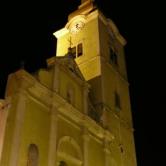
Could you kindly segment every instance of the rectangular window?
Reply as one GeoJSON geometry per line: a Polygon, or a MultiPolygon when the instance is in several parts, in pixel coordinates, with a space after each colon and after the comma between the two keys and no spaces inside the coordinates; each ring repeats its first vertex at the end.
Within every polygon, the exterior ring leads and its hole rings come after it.
{"type": "Polygon", "coordinates": [[[81,42],[80,44],[79,44],[76,46],[71,48],[70,46],[68,49],[68,55],[74,58],[74,59],[78,57],[83,55],[83,47],[81,42]]]}
{"type": "Polygon", "coordinates": [[[121,109],[121,105],[120,98],[119,94],[116,92],[115,93],[115,107],[119,109],[121,109]]]}
{"type": "Polygon", "coordinates": [[[77,57],[82,56],[83,52],[83,50],[82,43],[80,43],[79,45],[78,43],[77,50],[77,57]]]}

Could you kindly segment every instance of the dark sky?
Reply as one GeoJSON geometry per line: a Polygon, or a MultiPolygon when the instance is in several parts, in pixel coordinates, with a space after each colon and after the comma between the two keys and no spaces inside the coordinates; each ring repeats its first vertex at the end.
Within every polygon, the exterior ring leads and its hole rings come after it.
{"type": "MultiPolygon", "coordinates": [[[[163,53],[161,50],[162,45],[159,46],[160,41],[157,36],[163,36],[160,28],[160,21],[163,22],[162,18],[156,15],[157,9],[158,8],[156,4],[149,3],[145,4],[143,0],[137,0],[133,1],[125,0],[96,0],[96,2],[101,11],[108,17],[113,19],[122,34],[128,42],[126,48],[125,47],[129,82],[130,82],[130,89],[132,109],[135,132],[135,138],[138,166],[160,165],[164,159],[164,131],[164,113],[165,109],[164,105],[165,93],[164,83],[162,77],[164,77],[164,66],[163,53]]],[[[8,2],[1,4],[0,37],[1,44],[0,45],[0,94],[2,99],[5,88],[7,77],[8,74],[19,69],[23,60],[25,63],[25,69],[30,72],[32,72],[41,67],[45,67],[45,60],[55,54],[56,48],[56,41],[52,33],[57,30],[63,27],[66,23],[68,14],[76,9],[79,4],[79,0],[59,0],[41,2],[34,1],[29,0],[20,2],[16,1],[12,2],[8,2]]]]}

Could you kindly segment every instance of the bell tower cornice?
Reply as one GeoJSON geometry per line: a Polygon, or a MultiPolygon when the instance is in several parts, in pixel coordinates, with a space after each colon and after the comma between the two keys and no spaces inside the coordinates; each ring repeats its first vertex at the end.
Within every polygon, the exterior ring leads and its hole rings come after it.
{"type": "Polygon", "coordinates": [[[69,21],[74,17],[77,15],[83,15],[87,14],[95,8],[94,3],[93,5],[94,0],[82,0],[81,3],[81,5],[79,5],[77,10],[71,13],[68,17],[68,21],[69,21]]]}

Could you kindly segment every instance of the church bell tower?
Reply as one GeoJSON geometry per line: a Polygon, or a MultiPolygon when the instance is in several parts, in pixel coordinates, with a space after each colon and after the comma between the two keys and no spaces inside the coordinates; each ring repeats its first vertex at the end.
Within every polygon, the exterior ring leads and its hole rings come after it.
{"type": "Polygon", "coordinates": [[[92,0],[82,0],[80,5],[77,10],[72,13],[68,16],[68,21],[64,28],[54,33],[57,39],[57,51],[56,56],[63,56],[67,54],[69,49],[70,48],[74,58],[77,64],[85,79],[91,86],[90,90],[89,97],[95,108],[99,113],[100,118],[98,118],[99,122],[104,128],[112,133],[115,137],[115,141],[111,145],[112,150],[111,154],[114,161],[113,163],[117,163],[117,165],[130,166],[136,166],[135,147],[134,142],[131,111],[130,105],[129,88],[129,84],[127,78],[126,68],[125,61],[124,48],[126,41],[121,35],[118,30],[118,29],[112,20],[105,17],[103,13],[97,9],[92,0]]]}
{"type": "Polygon", "coordinates": [[[82,0],[77,10],[69,14],[67,23],[64,27],[54,33],[57,39],[57,49],[56,56],[47,60],[47,68],[39,70],[32,74],[23,69],[21,69],[9,75],[5,93],[5,99],[0,101],[0,166],[136,166],[136,160],[131,111],[130,105],[129,86],[125,63],[124,47],[126,43],[125,39],[122,37],[113,21],[105,17],[103,13],[94,5],[93,0],[82,0]]]}

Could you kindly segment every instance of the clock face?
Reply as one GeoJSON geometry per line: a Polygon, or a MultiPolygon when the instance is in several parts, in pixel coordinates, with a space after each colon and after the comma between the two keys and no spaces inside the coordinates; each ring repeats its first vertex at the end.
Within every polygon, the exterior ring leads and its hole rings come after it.
{"type": "Polygon", "coordinates": [[[84,26],[84,22],[80,21],[79,22],[75,22],[72,26],[70,30],[71,33],[75,34],[81,30],[84,26]]]}

